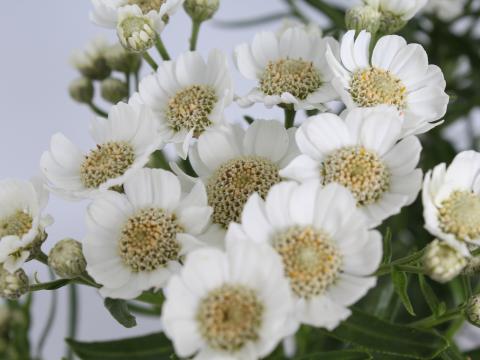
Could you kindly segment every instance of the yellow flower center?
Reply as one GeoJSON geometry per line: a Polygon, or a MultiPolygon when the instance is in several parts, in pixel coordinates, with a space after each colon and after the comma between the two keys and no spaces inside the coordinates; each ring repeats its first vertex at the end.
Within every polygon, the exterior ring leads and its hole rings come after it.
{"type": "Polygon", "coordinates": [[[440,227],[445,233],[453,234],[457,239],[462,241],[479,238],[480,234],[480,196],[471,192],[465,191],[454,191],[449,197],[441,203],[438,216],[440,227]]]}
{"type": "Polygon", "coordinates": [[[28,214],[19,210],[11,215],[7,216],[0,220],[0,239],[6,236],[17,236],[20,238],[27,234],[32,228],[33,222],[32,217],[28,214]]]}

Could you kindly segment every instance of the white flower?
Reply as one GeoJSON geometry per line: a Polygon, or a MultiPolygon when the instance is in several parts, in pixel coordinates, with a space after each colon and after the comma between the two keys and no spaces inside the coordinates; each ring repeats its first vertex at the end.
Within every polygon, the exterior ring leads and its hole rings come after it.
{"type": "Polygon", "coordinates": [[[213,50],[205,62],[198,52],[187,52],[182,54],[174,61],[165,61],[159,67],[157,72],[143,79],[140,84],[140,96],[143,102],[153,110],[160,124],[161,135],[164,141],[177,144],[177,150],[182,158],[187,158],[189,146],[193,137],[197,137],[206,129],[217,126],[224,121],[223,116],[224,108],[232,102],[233,94],[233,86],[225,55],[218,50],[213,50]]]}
{"type": "Polygon", "coordinates": [[[53,222],[51,216],[41,214],[48,203],[48,193],[44,188],[43,184],[39,179],[35,179],[28,181],[7,179],[0,181],[0,262],[6,270],[12,273],[21,267],[31,254],[32,249],[36,242],[40,243],[45,239],[44,228],[53,222]]]}
{"type": "Polygon", "coordinates": [[[147,164],[150,154],[160,147],[161,143],[158,133],[158,126],[149,109],[140,105],[132,106],[124,103],[120,103],[112,108],[107,119],[99,117],[92,120],[90,128],[91,134],[97,145],[87,154],[82,153],[74,144],[63,135],[58,133],[51,138],[50,151],[46,151],[42,156],[40,166],[52,189],[64,197],[74,199],[91,198],[106,190],[120,186],[133,174],[147,164]]]}
{"type": "Polygon", "coordinates": [[[465,10],[466,0],[429,0],[427,4],[424,9],[425,13],[432,13],[436,15],[440,19],[444,21],[448,22],[454,19],[463,14],[465,10]]]}
{"type": "Polygon", "coordinates": [[[376,283],[376,278],[370,275],[379,267],[382,256],[382,241],[379,231],[370,231],[365,217],[357,208],[355,199],[347,189],[337,184],[329,184],[324,187],[316,181],[310,181],[300,185],[293,182],[284,182],[273,187],[264,201],[256,194],[249,199],[243,212],[241,225],[232,224],[228,232],[233,233],[239,243],[243,237],[257,242],[270,244],[282,258],[285,274],[289,280],[291,289],[295,295],[294,321],[332,330],[351,313],[348,307],[364,296],[376,283]]]}
{"type": "Polygon", "coordinates": [[[106,39],[102,37],[96,37],[89,42],[84,49],[75,51],[70,58],[71,65],[86,77],[90,79],[98,80],[102,80],[106,78],[110,75],[111,71],[106,62],[105,53],[110,46],[106,39]]]}
{"type": "Polygon", "coordinates": [[[168,21],[168,17],[174,14],[180,7],[183,4],[184,0],[92,0],[93,9],[90,15],[90,19],[96,24],[103,27],[115,29],[119,23],[119,13],[122,8],[129,5],[136,7],[140,10],[140,13],[151,18],[155,25],[155,29],[157,32],[161,32],[168,21]]]}
{"type": "Polygon", "coordinates": [[[109,190],[97,198],[89,207],[87,214],[87,232],[83,248],[87,264],[87,271],[102,287],[99,292],[106,297],[131,299],[139,296],[142,292],[151,288],[157,289],[163,287],[171,276],[181,268],[180,257],[203,244],[195,237],[202,234],[209,224],[211,209],[207,205],[205,189],[202,184],[198,184],[188,193],[183,193],[179,181],[174,174],[160,169],[142,169],[124,184],[125,195],[109,190]]]}
{"type": "MultiPolygon", "coordinates": [[[[299,154],[294,139],[295,129],[286,130],[280,122],[274,121],[256,120],[246,131],[237,126],[226,126],[217,130],[207,131],[201,136],[190,152],[190,158],[192,166],[202,182],[206,185],[209,204],[213,209],[213,222],[226,229],[231,222],[239,221],[244,206],[251,194],[257,192],[262,196],[266,196],[271,187],[282,180],[278,171],[299,154]]],[[[191,183],[199,180],[191,177],[191,183]]]]}
{"type": "Polygon", "coordinates": [[[282,338],[290,334],[287,332],[297,329],[286,327],[292,304],[292,297],[287,281],[283,275],[283,270],[280,258],[269,246],[254,244],[248,241],[238,241],[234,236],[230,239],[227,234],[227,248],[225,253],[217,249],[200,249],[188,255],[184,266],[179,275],[174,275],[165,290],[166,299],[162,311],[162,322],[166,335],[172,340],[177,356],[199,360],[255,360],[263,358],[273,351],[282,338]]]}
{"type": "Polygon", "coordinates": [[[322,38],[318,29],[295,26],[276,32],[261,32],[254,37],[252,44],[241,44],[235,48],[235,62],[242,75],[249,79],[258,81],[258,85],[247,95],[239,100],[240,106],[249,106],[257,102],[263,103],[268,107],[280,104],[292,104],[297,109],[325,109],[324,104],[335,99],[337,95],[331,84],[332,74],[326,61],[325,55],[328,45],[335,52],[338,47],[338,42],[330,37],[322,38]]]}
{"type": "Polygon", "coordinates": [[[427,55],[424,49],[418,44],[409,44],[401,37],[393,35],[383,37],[376,43],[370,60],[369,52],[371,37],[370,33],[362,31],[355,41],[355,31],[349,31],[343,38],[341,45],[341,64],[329,50],[327,54],[327,59],[335,75],[333,84],[349,110],[356,107],[370,107],[383,104],[395,106],[405,119],[403,130],[404,136],[423,133],[441,123],[432,123],[443,117],[446,111],[449,99],[445,92],[446,83],[440,68],[434,65],[429,65],[427,55]]]}
{"type": "Polygon", "coordinates": [[[469,256],[468,244],[480,245],[480,154],[471,150],[458,154],[448,168],[445,163],[440,164],[426,174],[423,186],[423,199],[425,227],[429,232],[440,240],[446,241],[449,245],[455,248],[465,256],[469,256]]]}
{"type": "Polygon", "coordinates": [[[425,5],[429,0],[364,0],[364,3],[377,9],[386,15],[390,15],[398,17],[403,21],[407,21],[414,17],[425,5]]]}
{"type": "Polygon", "coordinates": [[[297,131],[296,140],[302,154],[291,162],[287,167],[280,172],[281,176],[301,181],[315,179],[325,185],[332,182],[337,182],[351,190],[357,200],[357,204],[367,216],[371,225],[376,226],[389,216],[399,213],[402,207],[413,203],[421,187],[422,171],[414,168],[418,165],[422,145],[415,136],[410,136],[397,143],[401,135],[402,121],[393,107],[380,106],[375,108],[359,108],[351,111],[344,120],[333,114],[323,114],[309,118],[297,131]]]}

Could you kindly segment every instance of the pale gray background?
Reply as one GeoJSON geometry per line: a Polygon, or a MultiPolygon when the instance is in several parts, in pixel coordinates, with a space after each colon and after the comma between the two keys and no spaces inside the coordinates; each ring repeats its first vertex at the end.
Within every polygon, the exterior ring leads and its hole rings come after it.
{"type": "MultiPolygon", "coordinates": [[[[82,46],[93,37],[101,33],[114,42],[115,32],[97,27],[89,22],[88,15],[91,6],[89,0],[17,0],[2,3],[0,15],[1,52],[0,65],[0,178],[12,177],[27,179],[38,172],[38,162],[42,152],[47,149],[51,135],[59,131],[86,149],[92,145],[87,130],[87,124],[92,115],[87,108],[74,103],[68,96],[67,89],[69,82],[78,75],[69,65],[68,58],[73,50],[82,46]]],[[[138,318],[139,327],[127,330],[118,325],[103,308],[102,300],[94,291],[82,289],[80,299],[80,318],[78,338],[84,340],[98,340],[131,336],[160,330],[158,320],[138,318]]],[[[65,237],[81,239],[85,232],[84,221],[85,202],[70,203],[53,196],[47,211],[55,217],[55,223],[49,230],[50,237],[45,246],[46,251],[57,241],[65,237]]],[[[200,36],[199,48],[205,54],[209,48],[215,47],[224,50],[230,58],[233,47],[240,42],[250,41],[258,27],[238,30],[225,30],[208,24],[203,27],[200,36]]],[[[279,0],[223,0],[217,18],[225,20],[251,17],[284,9],[284,3],[279,0]]],[[[163,36],[172,56],[186,50],[190,27],[189,20],[182,11],[173,17],[163,36]]],[[[55,325],[45,350],[44,358],[50,360],[60,359],[64,351],[63,338],[66,332],[66,295],[62,290],[55,325]]],[[[44,324],[51,295],[44,291],[35,296],[32,337],[36,341],[44,324]]],[[[230,119],[239,119],[246,113],[265,118],[271,118],[282,115],[276,110],[267,111],[261,105],[244,111],[233,105],[227,113],[230,119]]],[[[232,66],[238,94],[247,92],[251,83],[242,79],[232,66]]],[[[43,281],[48,280],[44,267],[40,265],[28,265],[31,276],[36,270],[43,281]]],[[[267,28],[276,28],[279,24],[267,24],[267,28]]]]}

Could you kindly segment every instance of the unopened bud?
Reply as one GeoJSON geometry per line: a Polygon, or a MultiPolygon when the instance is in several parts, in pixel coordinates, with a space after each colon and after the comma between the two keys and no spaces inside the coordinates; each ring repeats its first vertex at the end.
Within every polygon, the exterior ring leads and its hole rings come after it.
{"type": "Polygon", "coordinates": [[[187,13],[194,21],[198,22],[202,22],[212,18],[219,8],[220,2],[219,0],[186,0],[184,3],[184,8],[187,13]]]}
{"type": "Polygon", "coordinates": [[[463,269],[462,273],[465,275],[470,276],[474,276],[480,274],[480,257],[472,257],[467,260],[467,264],[465,268],[463,269]]]}
{"type": "Polygon", "coordinates": [[[130,52],[126,50],[121,44],[116,44],[111,46],[105,50],[105,58],[108,65],[112,70],[118,71],[124,73],[133,73],[137,72],[140,68],[141,64],[141,58],[139,54],[130,52]]]}
{"type": "Polygon", "coordinates": [[[355,30],[358,32],[365,30],[373,34],[375,34],[379,29],[380,25],[381,13],[376,9],[370,6],[365,5],[361,5],[352,8],[347,11],[345,20],[346,22],[347,29],[351,30],[355,30]]]}
{"type": "Polygon", "coordinates": [[[59,277],[68,279],[77,277],[84,273],[86,268],[86,261],[82,249],[82,245],[78,241],[71,239],[65,239],[58,242],[51,250],[48,257],[48,263],[49,265],[59,277]]]}
{"type": "Polygon", "coordinates": [[[116,104],[121,101],[128,97],[129,93],[128,84],[118,79],[114,78],[109,78],[102,81],[101,86],[101,94],[104,99],[112,104],[116,104]]]}
{"type": "Polygon", "coordinates": [[[69,89],[70,96],[76,101],[80,103],[84,103],[88,104],[92,101],[94,94],[94,89],[93,84],[91,80],[85,77],[81,77],[72,81],[70,84],[69,89]]]}
{"type": "Polygon", "coordinates": [[[379,22],[379,26],[378,30],[381,35],[388,35],[396,33],[400,30],[406,25],[408,21],[404,20],[401,16],[388,11],[382,11],[381,16],[379,22]]]}
{"type": "Polygon", "coordinates": [[[157,35],[154,29],[154,25],[152,20],[145,16],[139,16],[126,14],[120,21],[117,27],[117,34],[120,42],[125,49],[134,52],[144,52],[151,48],[154,44],[157,35]]]}
{"type": "Polygon", "coordinates": [[[461,253],[446,243],[436,239],[427,246],[423,259],[425,271],[428,276],[434,280],[441,283],[445,283],[451,280],[461,273],[468,261],[463,257],[461,253]]]}
{"type": "Polygon", "coordinates": [[[478,295],[471,296],[467,303],[466,312],[467,318],[469,322],[473,325],[477,327],[480,327],[480,294],[476,294],[478,295]]]}
{"type": "Polygon", "coordinates": [[[104,57],[104,51],[108,46],[108,42],[102,38],[98,38],[91,41],[84,50],[77,51],[72,55],[71,60],[72,65],[84,76],[93,80],[102,80],[110,76],[111,70],[108,66],[104,57]]]}
{"type": "Polygon", "coordinates": [[[28,292],[29,286],[29,282],[28,278],[23,269],[19,269],[12,273],[9,272],[2,267],[0,267],[0,297],[2,297],[11,300],[15,300],[19,298],[23,295],[28,292]]]}

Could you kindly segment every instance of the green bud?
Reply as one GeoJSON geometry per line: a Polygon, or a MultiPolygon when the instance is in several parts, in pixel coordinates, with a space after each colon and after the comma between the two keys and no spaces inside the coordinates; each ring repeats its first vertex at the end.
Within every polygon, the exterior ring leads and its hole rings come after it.
{"type": "Polygon", "coordinates": [[[93,98],[94,94],[94,89],[92,81],[88,78],[82,77],[72,81],[70,84],[69,89],[70,96],[76,101],[80,103],[84,103],[87,104],[91,102],[93,98]]]}
{"type": "Polygon", "coordinates": [[[202,22],[211,19],[218,9],[220,4],[220,0],[186,0],[184,3],[184,8],[187,13],[194,21],[198,22],[202,22]]]}
{"type": "Polygon", "coordinates": [[[400,30],[409,22],[405,20],[400,16],[388,11],[381,11],[380,21],[378,30],[381,35],[388,35],[396,33],[400,30]]]}
{"type": "Polygon", "coordinates": [[[157,35],[156,31],[154,29],[154,25],[151,19],[147,17],[142,16],[126,15],[119,23],[117,27],[117,35],[122,46],[129,51],[134,52],[144,52],[151,48],[154,45],[157,35]]]}
{"type": "Polygon", "coordinates": [[[370,6],[362,5],[351,8],[347,11],[345,20],[346,22],[347,29],[351,30],[355,30],[358,32],[365,30],[373,34],[375,34],[379,29],[380,25],[381,13],[376,9],[370,6]]]}
{"type": "Polygon", "coordinates": [[[48,263],[49,265],[59,277],[68,279],[77,277],[86,271],[86,261],[82,249],[82,245],[78,241],[71,239],[65,239],[58,242],[51,250],[48,257],[48,263]]]}
{"type": "Polygon", "coordinates": [[[28,278],[23,269],[19,269],[13,273],[9,272],[2,267],[0,267],[0,297],[2,297],[11,300],[15,300],[19,298],[23,295],[28,292],[29,286],[29,282],[28,278]]]}
{"type": "Polygon", "coordinates": [[[468,261],[455,249],[446,243],[436,239],[428,245],[423,258],[424,268],[427,275],[434,280],[441,283],[445,283],[451,280],[461,273],[468,261]]]}
{"type": "Polygon", "coordinates": [[[471,296],[467,303],[466,312],[467,318],[469,322],[473,325],[477,327],[480,327],[480,294],[476,294],[478,295],[471,296]]]}
{"type": "Polygon", "coordinates": [[[108,65],[112,70],[121,72],[126,73],[133,73],[137,72],[140,68],[142,62],[139,54],[127,51],[124,47],[119,44],[115,44],[106,49],[105,54],[105,58],[108,65]]]}
{"type": "Polygon", "coordinates": [[[109,78],[102,81],[101,86],[101,94],[104,99],[112,104],[116,104],[129,96],[129,91],[127,83],[115,78],[109,78]]]}
{"type": "Polygon", "coordinates": [[[95,38],[83,50],[77,51],[71,56],[71,64],[84,76],[92,80],[102,80],[109,76],[112,70],[108,66],[104,57],[104,51],[108,46],[108,42],[101,38],[95,38]]]}

